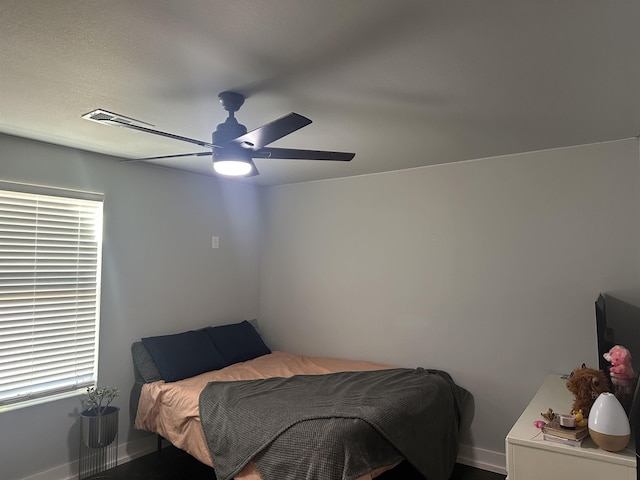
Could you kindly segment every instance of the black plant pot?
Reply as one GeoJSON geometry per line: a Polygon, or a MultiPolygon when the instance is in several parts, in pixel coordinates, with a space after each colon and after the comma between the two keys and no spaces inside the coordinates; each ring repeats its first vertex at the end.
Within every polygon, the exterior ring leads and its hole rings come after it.
{"type": "Polygon", "coordinates": [[[82,436],[84,444],[90,448],[100,448],[110,445],[116,437],[118,430],[119,407],[110,406],[102,408],[100,416],[93,410],[85,410],[81,412],[82,430],[82,436]]]}

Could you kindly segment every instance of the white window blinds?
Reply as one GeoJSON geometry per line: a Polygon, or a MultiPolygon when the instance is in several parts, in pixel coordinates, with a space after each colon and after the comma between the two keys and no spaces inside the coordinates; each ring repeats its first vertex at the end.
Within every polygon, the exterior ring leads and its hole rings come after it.
{"type": "Polygon", "coordinates": [[[37,400],[77,391],[95,383],[97,372],[97,340],[98,336],[102,234],[102,210],[103,200],[101,195],[65,191],[0,182],[0,410],[33,403],[37,400]]]}

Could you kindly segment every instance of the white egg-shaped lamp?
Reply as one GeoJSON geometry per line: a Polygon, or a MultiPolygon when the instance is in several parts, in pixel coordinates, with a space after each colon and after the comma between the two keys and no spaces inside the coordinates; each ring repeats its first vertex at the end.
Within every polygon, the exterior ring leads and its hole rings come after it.
{"type": "Polygon", "coordinates": [[[588,423],[589,434],[595,443],[604,450],[615,452],[622,450],[628,445],[630,438],[630,425],[626,414],[618,399],[612,393],[606,392],[600,394],[592,406],[589,414],[588,423]]]}

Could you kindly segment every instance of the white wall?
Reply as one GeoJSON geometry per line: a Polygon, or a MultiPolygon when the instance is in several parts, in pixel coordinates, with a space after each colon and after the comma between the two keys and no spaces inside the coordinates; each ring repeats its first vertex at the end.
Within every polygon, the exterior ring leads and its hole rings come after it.
{"type": "MultiPolygon", "coordinates": [[[[120,164],[113,158],[0,135],[0,179],[14,181],[101,192],[105,193],[103,267],[99,370],[99,384],[117,385],[123,394],[113,403],[121,407],[119,437],[120,457],[137,454],[136,449],[152,448],[154,437],[130,430],[128,405],[133,376],[130,348],[131,343],[143,336],[176,332],[207,325],[233,322],[257,317],[259,292],[258,230],[260,226],[258,188],[137,164],[120,164]],[[211,248],[211,235],[220,236],[220,249],[211,248]]],[[[80,396],[0,414],[0,479],[13,480],[32,476],[36,480],[70,478],[77,470],[79,439],[78,413],[81,408],[80,396]]]]}
{"type": "MultiPolygon", "coordinates": [[[[475,395],[476,411],[472,429],[463,436],[463,456],[479,465],[504,467],[504,437],[548,373],[565,373],[584,362],[597,367],[594,304],[599,292],[633,290],[640,286],[640,172],[638,142],[630,140],[517,155],[375,175],[268,188],[265,199],[266,227],[261,253],[261,322],[271,346],[303,353],[373,360],[409,367],[421,366],[448,370],[457,382],[475,395]]],[[[568,411],[570,405],[549,405],[557,411],[568,411]]]]}

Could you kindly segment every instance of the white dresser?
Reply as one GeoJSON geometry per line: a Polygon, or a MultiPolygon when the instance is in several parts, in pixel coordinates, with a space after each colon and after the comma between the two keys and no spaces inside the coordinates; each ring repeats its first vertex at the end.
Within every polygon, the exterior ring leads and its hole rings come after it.
{"type": "Polygon", "coordinates": [[[542,431],[532,424],[537,420],[543,420],[540,414],[551,408],[557,413],[569,413],[573,400],[572,394],[566,389],[566,380],[559,375],[550,375],[545,381],[506,437],[506,449],[508,480],[636,480],[636,457],[633,445],[621,452],[613,453],[605,451],[597,447],[589,437],[578,447],[567,446],[543,440],[542,431]]]}

